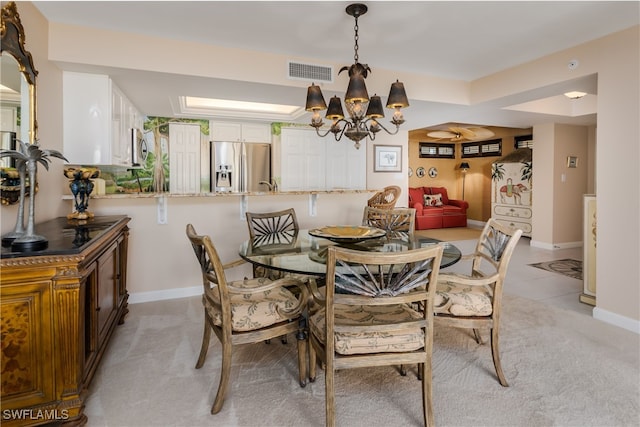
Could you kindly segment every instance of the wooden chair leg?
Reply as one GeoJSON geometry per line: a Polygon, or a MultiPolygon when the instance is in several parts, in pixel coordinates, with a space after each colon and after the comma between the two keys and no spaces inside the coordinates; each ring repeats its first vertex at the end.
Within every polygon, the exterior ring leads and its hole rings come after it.
{"type": "Polygon", "coordinates": [[[401,364],[399,367],[400,372],[401,376],[406,376],[407,374],[407,370],[405,365],[401,364]]]}
{"type": "Polygon", "coordinates": [[[195,368],[198,369],[202,367],[206,359],[207,354],[210,341],[211,333],[211,328],[206,311],[205,310],[204,319],[204,327],[202,343],[200,352],[195,368]]]}
{"type": "Polygon", "coordinates": [[[424,424],[426,426],[435,426],[433,410],[432,381],[432,372],[431,361],[426,361],[428,362],[419,364],[419,371],[422,370],[422,392],[423,402],[424,424]]]}
{"type": "Polygon", "coordinates": [[[307,372],[306,374],[307,353],[307,338],[304,329],[304,320],[300,320],[301,328],[298,332],[296,336],[297,342],[298,358],[299,378],[299,382],[300,386],[304,388],[306,385],[306,380],[307,372]]]}
{"type": "Polygon", "coordinates": [[[211,411],[212,415],[218,413],[222,408],[230,377],[231,364],[232,358],[232,345],[223,343],[222,361],[221,368],[221,375],[217,393],[211,411]]]}
{"type": "Polygon", "coordinates": [[[501,364],[499,350],[499,336],[497,328],[491,328],[491,344],[492,356],[494,365],[500,384],[505,387],[509,386],[504,375],[501,364]]]}
{"type": "Polygon", "coordinates": [[[335,398],[334,375],[334,371],[332,367],[330,370],[328,366],[325,370],[325,395],[326,427],[335,427],[335,398]]]}

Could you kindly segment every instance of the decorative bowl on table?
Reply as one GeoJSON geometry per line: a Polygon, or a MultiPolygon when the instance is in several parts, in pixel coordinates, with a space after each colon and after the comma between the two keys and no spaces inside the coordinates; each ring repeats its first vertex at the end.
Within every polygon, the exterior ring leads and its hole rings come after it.
{"type": "Polygon", "coordinates": [[[327,226],[325,227],[309,230],[309,235],[322,238],[338,243],[355,243],[367,240],[380,238],[386,235],[385,231],[378,228],[366,226],[327,226]]]}

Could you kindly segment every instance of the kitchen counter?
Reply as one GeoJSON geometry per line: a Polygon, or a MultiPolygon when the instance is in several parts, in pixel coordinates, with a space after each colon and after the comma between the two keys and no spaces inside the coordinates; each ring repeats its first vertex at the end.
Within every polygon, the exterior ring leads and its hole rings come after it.
{"type": "MultiPolygon", "coordinates": [[[[196,193],[182,194],[166,192],[162,193],[117,193],[101,195],[91,195],[91,199],[116,199],[139,198],[159,198],[164,197],[173,198],[196,197],[220,197],[243,196],[276,196],[280,195],[284,196],[297,195],[332,194],[374,193],[380,191],[376,189],[335,189],[333,190],[312,190],[265,192],[243,192],[213,193],[209,192],[205,193],[196,193]]],[[[73,195],[63,195],[63,200],[73,200],[73,195]]]]}

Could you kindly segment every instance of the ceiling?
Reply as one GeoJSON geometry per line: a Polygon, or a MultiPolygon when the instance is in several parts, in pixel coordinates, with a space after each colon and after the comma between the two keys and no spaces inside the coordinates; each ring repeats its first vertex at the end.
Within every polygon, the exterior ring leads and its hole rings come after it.
{"type": "MultiPolygon", "coordinates": [[[[470,81],[639,24],[639,2],[583,1],[523,1],[471,2],[368,1],[369,12],[359,19],[359,53],[361,62],[389,69],[451,79],[470,81]]],[[[353,62],[354,20],[343,11],[350,2],[320,1],[257,2],[241,1],[204,2],[168,1],[153,2],[35,1],[35,5],[49,21],[251,50],[317,59],[318,63],[343,61],[346,66],[353,62]]],[[[498,126],[529,127],[536,123],[551,121],[574,124],[595,124],[595,113],[578,114],[561,94],[569,90],[580,90],[588,93],[585,101],[595,106],[597,91],[596,75],[537,90],[522,99],[527,101],[514,109],[492,106],[471,106],[415,101],[405,111],[408,129],[431,127],[448,122],[498,126]],[[550,108],[549,98],[565,104],[550,108]],[[543,114],[536,103],[543,103],[545,110],[543,114]]],[[[92,69],[110,74],[135,105],[148,115],[173,116],[170,99],[185,95],[196,86],[204,88],[202,97],[216,97],[211,88],[220,87],[221,97],[244,94],[241,100],[248,101],[246,93],[272,94],[273,103],[304,104],[305,91],[229,81],[221,85],[203,78],[123,69],[92,69]]],[[[65,69],[80,69],[82,64],[60,64],[65,69]]]]}

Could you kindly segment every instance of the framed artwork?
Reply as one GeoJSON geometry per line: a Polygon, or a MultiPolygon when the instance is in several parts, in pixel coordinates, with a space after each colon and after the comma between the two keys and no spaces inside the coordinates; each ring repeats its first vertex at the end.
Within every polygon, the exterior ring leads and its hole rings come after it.
{"type": "Polygon", "coordinates": [[[374,145],[374,172],[402,172],[402,146],[374,145]]]}

